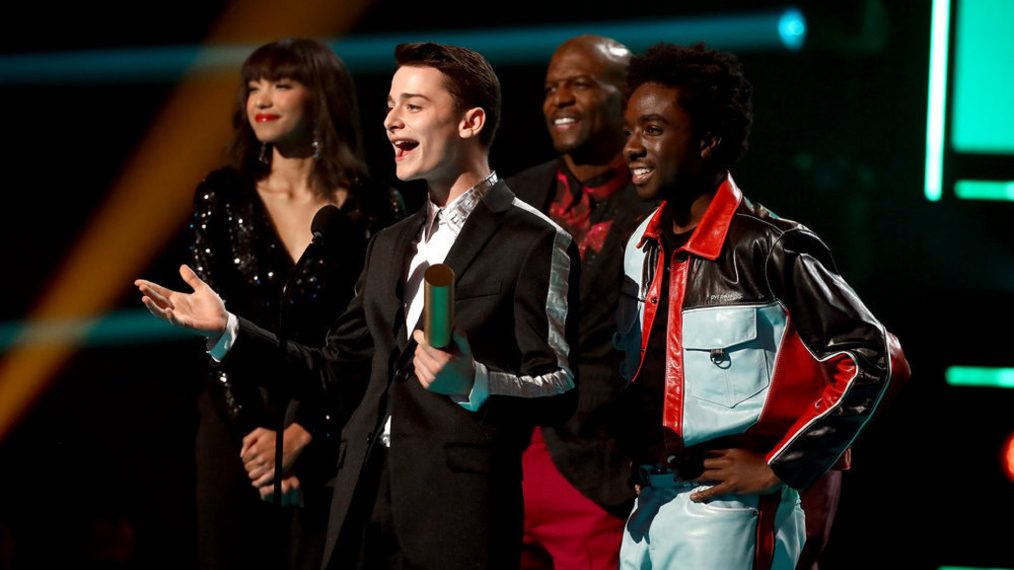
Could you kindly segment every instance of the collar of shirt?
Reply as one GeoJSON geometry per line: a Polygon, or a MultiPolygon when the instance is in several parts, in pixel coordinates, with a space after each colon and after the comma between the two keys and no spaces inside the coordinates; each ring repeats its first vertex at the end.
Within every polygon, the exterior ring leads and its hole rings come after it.
{"type": "Polygon", "coordinates": [[[583,194],[597,201],[605,200],[627,185],[631,179],[631,174],[623,159],[618,160],[610,165],[606,171],[587,180],[581,181],[568,168],[565,161],[561,158],[558,162],[557,179],[564,192],[557,192],[556,201],[561,202],[563,206],[581,199],[583,194]],[[570,194],[570,198],[566,199],[565,193],[570,194]]]}
{"type": "Polygon", "coordinates": [[[439,208],[431,200],[427,200],[427,218],[422,237],[423,241],[428,241],[432,236],[438,225],[450,231],[452,235],[457,236],[460,232],[467,219],[482,197],[492,189],[499,181],[497,174],[494,170],[485,178],[443,208],[439,208]]]}
{"type": "Polygon", "coordinates": [[[406,320],[407,331],[410,336],[423,310],[424,289],[423,282],[425,271],[432,265],[442,263],[451,249],[467,219],[474,210],[479,201],[499,180],[493,171],[491,174],[443,208],[438,208],[429,200],[427,208],[427,223],[414,241],[405,267],[403,307],[406,320]]]}

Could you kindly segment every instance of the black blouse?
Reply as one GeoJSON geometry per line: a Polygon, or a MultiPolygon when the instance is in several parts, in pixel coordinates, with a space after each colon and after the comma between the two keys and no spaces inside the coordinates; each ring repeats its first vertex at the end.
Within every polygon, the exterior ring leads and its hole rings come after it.
{"type": "MultiPolygon", "coordinates": [[[[354,287],[363,266],[366,242],[371,235],[404,214],[404,207],[399,194],[395,190],[362,188],[360,194],[371,191],[380,198],[371,202],[347,200],[342,209],[350,217],[349,231],[325,250],[309,248],[298,268],[279,237],[267,210],[257,193],[254,181],[243,178],[235,169],[225,168],[208,174],[196,190],[191,224],[193,269],[225,300],[228,311],[248,318],[260,326],[277,333],[283,288],[288,280],[285,322],[288,339],[312,346],[323,344],[328,329],[355,294],[354,287]]],[[[227,420],[234,435],[239,438],[258,426],[273,427],[277,422],[260,385],[270,385],[270,378],[234,383],[232,375],[256,375],[260,371],[231,368],[227,371],[212,364],[209,368],[213,401],[227,420]]],[[[302,400],[296,393],[289,417],[314,434],[332,435],[336,427],[333,408],[318,399],[302,400]]]]}

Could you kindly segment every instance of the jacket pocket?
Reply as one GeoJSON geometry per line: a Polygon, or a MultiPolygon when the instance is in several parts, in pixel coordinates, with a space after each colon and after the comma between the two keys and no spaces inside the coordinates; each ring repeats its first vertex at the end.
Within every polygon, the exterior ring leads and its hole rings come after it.
{"type": "Polygon", "coordinates": [[[711,307],[687,310],[683,314],[684,368],[684,383],[685,389],[683,434],[686,445],[693,445],[719,437],[741,433],[757,422],[767,400],[776,353],[786,326],[786,314],[778,302],[764,305],[711,307]]]}
{"type": "Polygon", "coordinates": [[[683,328],[685,383],[687,393],[693,397],[729,408],[734,408],[765,391],[770,384],[771,366],[775,347],[760,337],[758,322],[759,307],[749,306],[745,307],[721,307],[689,310],[683,314],[683,328]]]}
{"type": "Polygon", "coordinates": [[[488,296],[500,294],[502,287],[502,282],[498,280],[497,281],[478,283],[460,286],[455,289],[455,300],[462,300],[488,296]]]}

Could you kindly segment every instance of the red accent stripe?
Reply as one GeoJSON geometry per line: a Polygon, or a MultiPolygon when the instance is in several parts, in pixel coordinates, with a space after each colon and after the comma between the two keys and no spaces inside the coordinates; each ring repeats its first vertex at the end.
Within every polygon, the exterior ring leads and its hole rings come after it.
{"type": "Polygon", "coordinates": [[[648,290],[645,301],[644,316],[642,328],[640,360],[637,371],[632,378],[632,381],[636,381],[643,365],[647,350],[649,339],[657,312],[661,283],[664,275],[666,259],[664,255],[659,255],[656,268],[653,276],[653,280],[648,290]]]}
{"type": "MultiPolygon", "coordinates": [[[[663,426],[671,428],[681,441],[685,383],[682,338],[682,311],[689,265],[689,257],[680,249],[672,253],[669,263],[670,271],[668,319],[667,328],[665,386],[663,413],[663,426]]],[[[682,447],[682,441],[674,442],[669,440],[667,448],[682,447]]]]}
{"type": "MultiPolygon", "coordinates": [[[[665,392],[663,406],[663,426],[670,428],[680,441],[667,441],[667,448],[682,447],[682,425],[685,385],[682,340],[682,310],[689,267],[689,253],[713,260],[719,255],[733,216],[743,197],[731,176],[727,177],[716,191],[708,207],[687,243],[673,252],[670,260],[661,255],[657,256],[659,260],[645,305],[640,362],[635,380],[643,364],[649,339],[656,315],[657,303],[651,303],[652,299],[657,299],[665,263],[669,263],[670,274],[666,353],[665,392]],[[683,257],[682,261],[677,261],[677,256],[683,257]]],[[[663,201],[652,216],[638,244],[639,249],[650,239],[660,242],[661,232],[668,230],[662,225],[668,222],[668,217],[664,214],[667,204],[663,201]]],[[[667,430],[667,438],[672,438],[667,430]]]]}
{"type": "Polygon", "coordinates": [[[781,495],[784,490],[759,497],[755,552],[753,570],[770,570],[772,566],[775,547],[776,530],[775,525],[777,510],[781,501],[781,495]]]}
{"type": "Polygon", "coordinates": [[[742,200],[743,196],[730,175],[727,175],[725,180],[717,190],[692,235],[683,249],[701,257],[711,260],[717,259],[720,253],[734,214],[742,200]]]}
{"type": "Polygon", "coordinates": [[[650,239],[657,241],[660,240],[664,216],[663,214],[668,203],[663,199],[659,204],[649,221],[638,243],[637,248],[642,248],[645,242],[650,239]]]}
{"type": "Polygon", "coordinates": [[[765,440],[777,442],[768,453],[766,459],[770,462],[774,456],[811,422],[837,404],[858,372],[855,363],[847,354],[838,354],[822,362],[815,359],[803,344],[789,315],[782,342],[778,350],[771,381],[771,387],[758,422],[746,433],[765,440]]]}
{"type": "Polygon", "coordinates": [[[810,354],[799,337],[791,316],[787,316],[787,321],[772,372],[770,389],[765,401],[765,405],[757,423],[751,428],[749,433],[764,436],[772,443],[778,441],[798,418],[812,409],[821,398],[821,389],[827,382],[827,373],[810,354]]]}

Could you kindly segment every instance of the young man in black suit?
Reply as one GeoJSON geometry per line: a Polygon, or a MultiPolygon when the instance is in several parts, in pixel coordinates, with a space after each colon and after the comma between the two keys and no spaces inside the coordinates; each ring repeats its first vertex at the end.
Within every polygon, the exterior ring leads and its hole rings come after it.
{"type": "MultiPolygon", "coordinates": [[[[557,422],[566,419],[575,407],[575,380],[568,361],[576,333],[577,253],[570,235],[516,197],[488,166],[488,153],[498,121],[501,88],[494,72],[482,55],[464,48],[427,43],[398,45],[385,127],[393,148],[400,180],[426,180],[429,200],[422,210],[381,232],[371,241],[355,299],[334,325],[323,348],[288,345],[289,376],[297,390],[329,394],[352,411],[343,433],[324,564],[330,568],[517,568],[522,529],[521,454],[533,422],[557,422]],[[447,350],[430,346],[419,329],[423,300],[422,272],[434,263],[447,263],[455,272],[455,336],[447,350]]],[[[277,340],[271,334],[227,312],[219,297],[184,266],[180,273],[195,293],[179,293],[139,279],[144,304],[157,316],[208,336],[224,366],[239,361],[263,365],[266,379],[277,376],[277,340]]]]}

